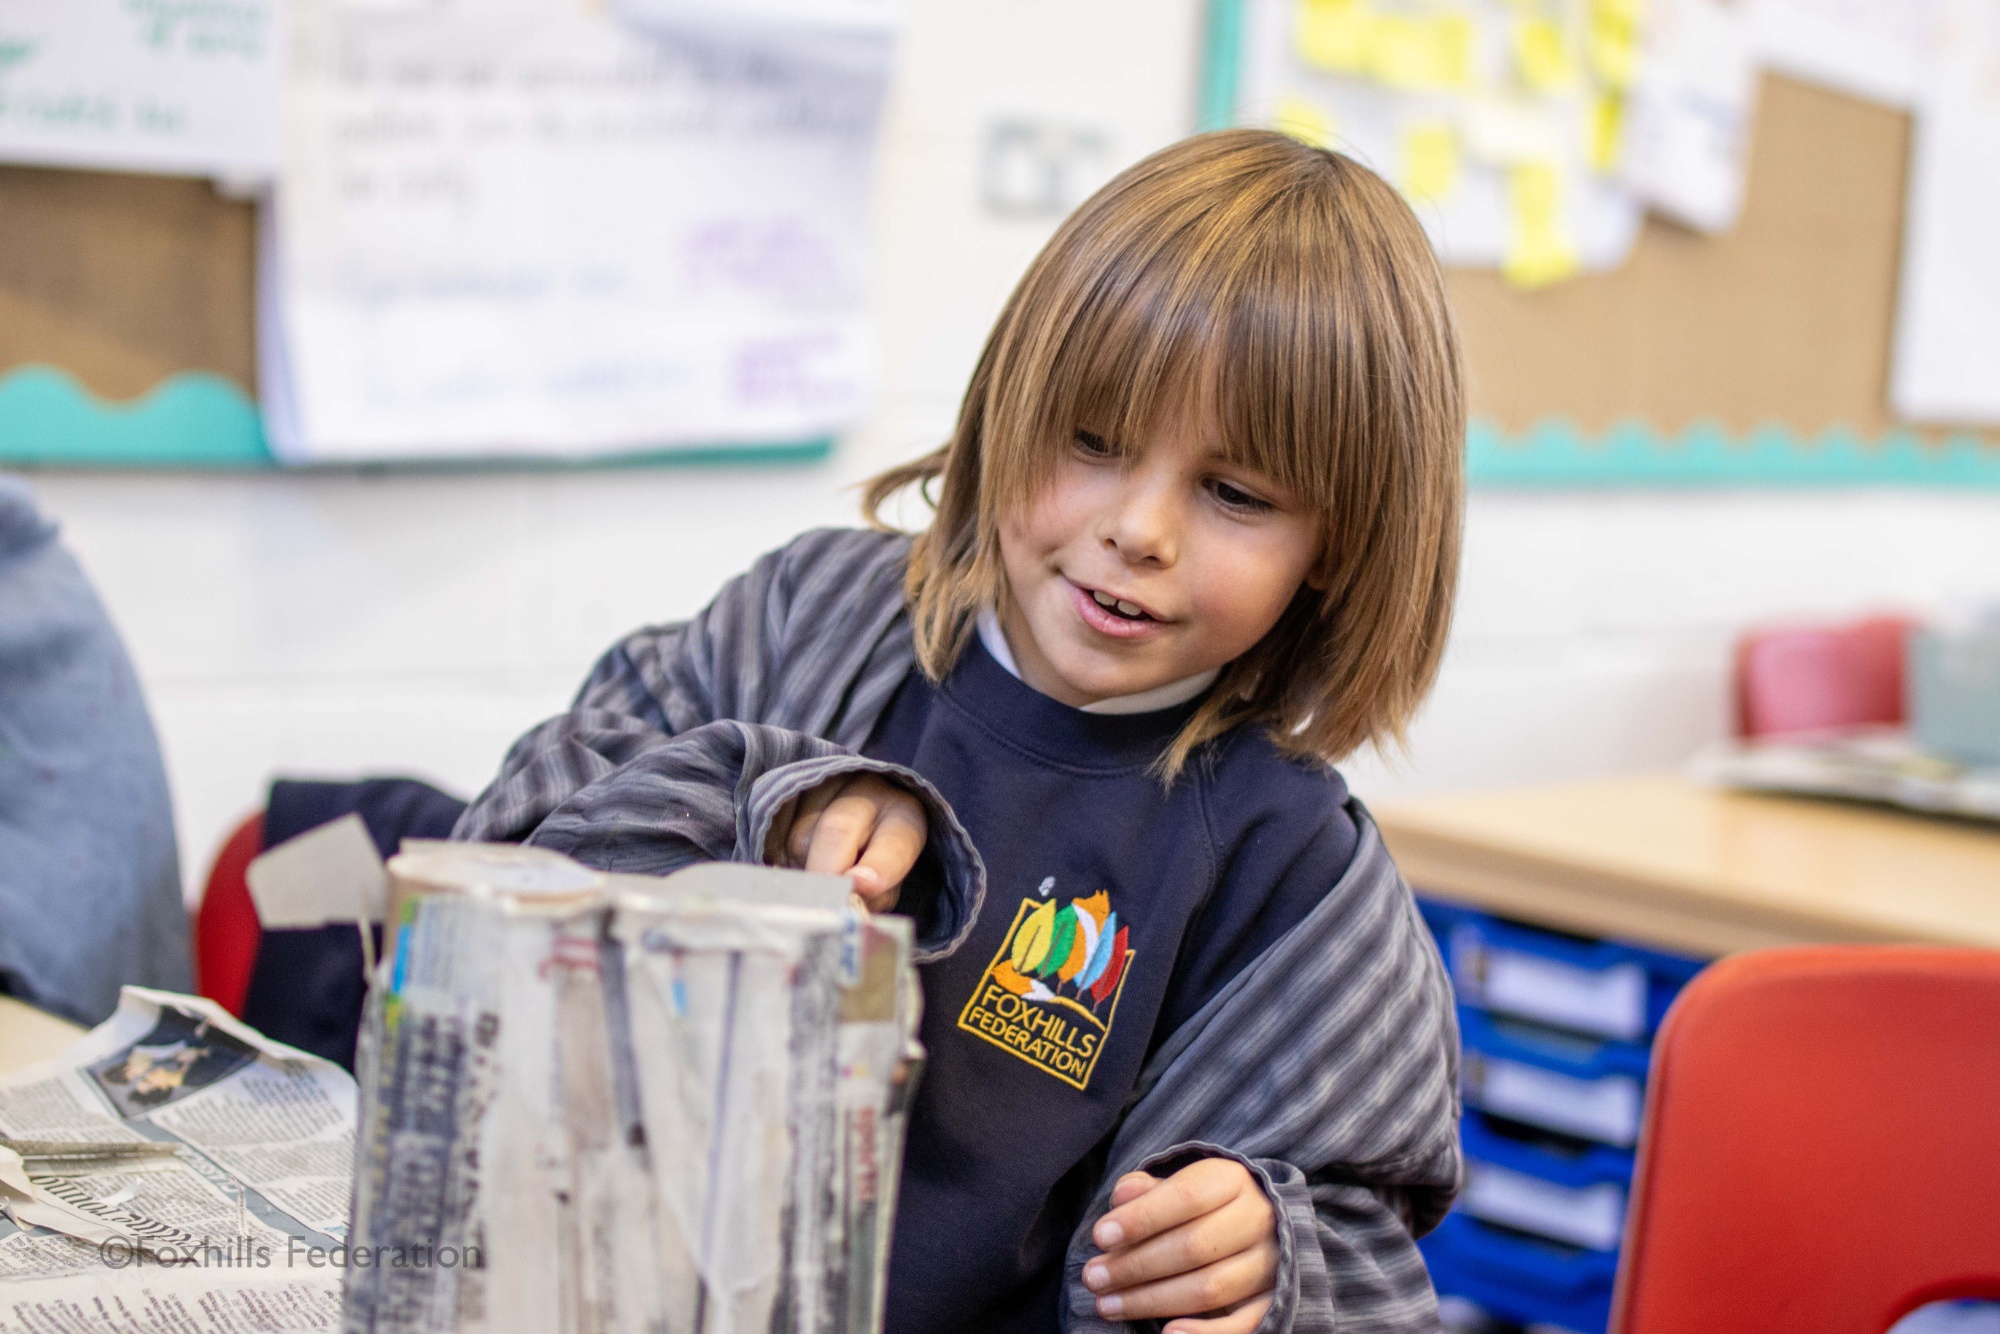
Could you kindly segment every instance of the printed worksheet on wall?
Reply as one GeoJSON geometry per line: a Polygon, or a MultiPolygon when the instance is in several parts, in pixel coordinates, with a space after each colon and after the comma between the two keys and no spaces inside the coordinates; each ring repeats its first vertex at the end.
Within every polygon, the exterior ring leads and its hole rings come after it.
{"type": "Polygon", "coordinates": [[[268,429],[279,455],[291,463],[499,456],[577,457],[687,447],[794,443],[819,438],[854,421],[866,401],[871,357],[865,312],[866,204],[873,149],[895,35],[892,21],[827,25],[777,18],[752,29],[665,4],[643,24],[584,0],[443,0],[417,7],[348,0],[294,0],[298,42],[283,174],[265,260],[261,371],[268,429]]]}
{"type": "Polygon", "coordinates": [[[284,49],[283,0],[231,0],[227,3],[189,3],[185,0],[0,0],[0,161],[254,179],[266,177],[276,168],[284,49]]]}
{"type": "Polygon", "coordinates": [[[1947,0],[1939,6],[1939,48],[1917,105],[1907,192],[1904,249],[1891,384],[1892,403],[1900,414],[1920,422],[2000,424],[2000,247],[2000,0],[1947,0]]]}

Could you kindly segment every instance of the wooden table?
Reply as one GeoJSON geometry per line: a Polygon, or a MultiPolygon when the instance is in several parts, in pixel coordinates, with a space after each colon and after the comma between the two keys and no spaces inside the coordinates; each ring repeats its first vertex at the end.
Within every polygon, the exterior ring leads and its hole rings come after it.
{"type": "Polygon", "coordinates": [[[1407,800],[1374,811],[1389,847],[1408,881],[1421,892],[1527,922],[1706,956],[1783,944],[1842,942],[1930,943],[2000,948],[2000,828],[1930,818],[1858,805],[1723,791],[1675,777],[1643,777],[1565,786],[1407,800]]]}
{"type": "Polygon", "coordinates": [[[57,1055],[86,1030],[73,1023],[46,1013],[11,997],[0,996],[0,1075],[57,1055]]]}

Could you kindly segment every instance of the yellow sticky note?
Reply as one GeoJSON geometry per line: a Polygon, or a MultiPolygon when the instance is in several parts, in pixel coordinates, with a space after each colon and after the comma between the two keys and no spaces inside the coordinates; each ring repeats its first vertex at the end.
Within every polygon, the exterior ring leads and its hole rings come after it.
{"type": "Polygon", "coordinates": [[[1332,146],[1335,131],[1332,117],[1314,105],[1296,97],[1286,97],[1280,101],[1272,121],[1272,128],[1315,147],[1327,148],[1332,146]]]}
{"type": "Polygon", "coordinates": [[[1590,0],[1587,18],[1586,45],[1591,69],[1599,80],[1613,89],[1623,90],[1631,85],[1638,62],[1638,33],[1640,14],[1640,0],[1590,0]]]}
{"type": "Polygon", "coordinates": [[[1618,165],[1622,154],[1624,122],[1624,98],[1619,94],[1608,93],[1597,96],[1590,109],[1588,128],[1588,149],[1591,168],[1602,173],[1612,172],[1618,165]]]}
{"type": "Polygon", "coordinates": [[[1297,54],[1306,64],[1334,72],[1359,73],[1366,68],[1370,31],[1376,17],[1364,0],[1297,0],[1294,37],[1297,54]]]}
{"type": "Polygon", "coordinates": [[[1386,85],[1405,90],[1437,90],[1461,88],[1470,85],[1474,36],[1472,21],[1462,13],[1430,16],[1377,16],[1368,37],[1368,71],[1386,85]]]}
{"type": "Polygon", "coordinates": [[[1570,231],[1565,210],[1566,183],[1559,167],[1553,162],[1526,163],[1509,169],[1507,187],[1511,228],[1501,273],[1510,284],[1527,289],[1539,288],[1576,274],[1580,268],[1580,260],[1570,231]]]}
{"type": "Polygon", "coordinates": [[[1539,93],[1557,93],[1573,87],[1578,80],[1578,71],[1563,30],[1555,20],[1545,17],[1524,18],[1514,25],[1514,53],[1516,66],[1523,84],[1532,91],[1539,93]]]}
{"type": "Polygon", "coordinates": [[[1460,151],[1457,131],[1450,122],[1432,121],[1410,125],[1403,131],[1400,184],[1405,193],[1432,200],[1446,199],[1457,187],[1460,165],[1460,151]]]}

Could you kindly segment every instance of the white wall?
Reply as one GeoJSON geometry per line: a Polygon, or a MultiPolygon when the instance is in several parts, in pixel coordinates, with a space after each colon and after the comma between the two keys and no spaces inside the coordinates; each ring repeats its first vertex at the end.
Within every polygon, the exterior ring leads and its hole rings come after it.
{"type": "MultiPolygon", "coordinates": [[[[1122,165],[1191,128],[1200,0],[1015,0],[1006,6],[913,0],[877,191],[876,295],[885,389],[879,410],[824,466],[439,476],[40,476],[35,480],[129,639],[166,747],[191,891],[228,826],[258,803],[269,776],[414,773],[470,794],[491,775],[511,738],[563,704],[595,654],[635,624],[687,614],[755,555],[807,526],[852,521],[852,482],[938,441],[988,322],[1051,222],[991,217],[978,202],[980,132],[994,115],[1029,115],[1101,130],[1122,165]]],[[[1460,617],[1444,676],[1403,763],[1358,762],[1351,771],[1364,795],[1579,776],[1672,764],[1725,727],[1725,658],[1733,630],[1754,618],[1925,601],[2000,581],[2000,498],[1930,495],[1475,496],[1460,617]]]]}

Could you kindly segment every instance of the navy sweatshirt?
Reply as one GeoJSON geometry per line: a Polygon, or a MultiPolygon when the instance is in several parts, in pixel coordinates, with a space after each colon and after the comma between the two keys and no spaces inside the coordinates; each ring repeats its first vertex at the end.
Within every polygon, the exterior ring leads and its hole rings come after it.
{"type": "Polygon", "coordinates": [[[1149,714],[1100,716],[1062,705],[1013,677],[974,641],[941,686],[911,671],[864,751],[917,770],[950,801],[988,867],[988,896],[970,939],[952,955],[922,968],[928,1062],[910,1125],[889,1281],[889,1334],[943,1334],[947,1331],[1056,1331],[1063,1253],[1103,1168],[1104,1153],[1147,1056],[1243,968],[1304,918],[1349,867],[1359,837],[1342,780],[1332,770],[1283,757],[1260,728],[1241,728],[1206,747],[1169,791],[1149,769],[1198,703],[1149,714]]]}

